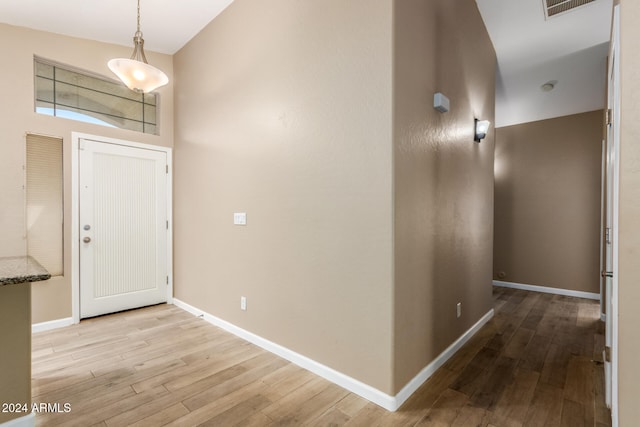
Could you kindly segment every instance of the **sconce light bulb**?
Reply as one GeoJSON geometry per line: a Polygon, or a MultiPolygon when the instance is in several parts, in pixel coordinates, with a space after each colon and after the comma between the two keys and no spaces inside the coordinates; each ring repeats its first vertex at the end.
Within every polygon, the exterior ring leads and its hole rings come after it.
{"type": "Polygon", "coordinates": [[[475,134],[474,141],[479,143],[483,138],[485,138],[490,126],[490,121],[486,120],[481,120],[475,119],[475,134]]]}

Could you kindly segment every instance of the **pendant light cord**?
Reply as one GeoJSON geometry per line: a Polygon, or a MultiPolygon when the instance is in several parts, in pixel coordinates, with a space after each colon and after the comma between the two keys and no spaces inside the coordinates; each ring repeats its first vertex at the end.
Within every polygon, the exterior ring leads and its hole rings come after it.
{"type": "Polygon", "coordinates": [[[143,46],[144,44],[143,35],[140,29],[140,0],[137,0],[137,30],[134,36],[134,52],[130,58],[141,62],[148,63],[144,51],[143,46]]]}

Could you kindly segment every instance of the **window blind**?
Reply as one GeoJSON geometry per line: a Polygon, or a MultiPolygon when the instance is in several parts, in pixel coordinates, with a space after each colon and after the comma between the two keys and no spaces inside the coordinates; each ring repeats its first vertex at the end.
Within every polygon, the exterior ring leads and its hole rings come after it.
{"type": "Polygon", "coordinates": [[[33,257],[49,271],[52,276],[63,276],[63,170],[62,139],[34,134],[27,134],[26,141],[26,209],[27,231],[27,254],[33,257]]]}

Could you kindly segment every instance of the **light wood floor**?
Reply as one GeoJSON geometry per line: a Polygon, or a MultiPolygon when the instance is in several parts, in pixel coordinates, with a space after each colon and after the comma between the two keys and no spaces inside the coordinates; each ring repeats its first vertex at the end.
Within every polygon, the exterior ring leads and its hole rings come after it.
{"type": "Polygon", "coordinates": [[[239,339],[173,306],[163,305],[86,320],[78,325],[33,335],[33,401],[39,403],[70,403],[71,413],[36,413],[36,424],[43,426],[161,426],[269,426],[289,425],[334,426],[572,426],[609,426],[610,415],[604,404],[604,385],[601,353],[604,339],[598,304],[592,301],[500,288],[494,290],[496,315],[397,412],[390,413],[290,363],[239,339]]]}

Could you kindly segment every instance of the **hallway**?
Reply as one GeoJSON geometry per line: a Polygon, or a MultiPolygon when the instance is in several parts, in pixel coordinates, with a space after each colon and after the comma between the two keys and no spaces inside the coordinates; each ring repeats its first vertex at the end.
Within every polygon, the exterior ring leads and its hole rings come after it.
{"type": "Polygon", "coordinates": [[[345,390],[173,306],[161,305],[87,320],[67,328],[33,335],[33,403],[70,403],[71,412],[37,413],[36,425],[157,426],[166,424],[179,426],[204,425],[265,425],[442,426],[610,426],[610,415],[604,404],[604,393],[602,357],[604,325],[599,319],[599,305],[595,301],[495,287],[494,292],[495,317],[481,330],[395,413],[390,413],[345,390]]]}

